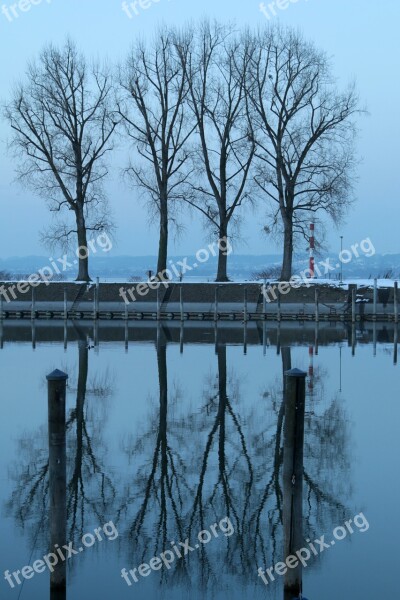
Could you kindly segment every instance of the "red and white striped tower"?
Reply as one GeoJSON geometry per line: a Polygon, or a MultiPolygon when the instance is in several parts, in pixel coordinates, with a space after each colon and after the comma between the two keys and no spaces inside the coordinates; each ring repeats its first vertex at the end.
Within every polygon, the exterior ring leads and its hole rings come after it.
{"type": "Polygon", "coordinates": [[[314,227],[314,223],[310,223],[310,245],[309,252],[310,250],[309,264],[310,278],[314,278],[315,276],[315,269],[314,252],[315,246],[314,227]]]}

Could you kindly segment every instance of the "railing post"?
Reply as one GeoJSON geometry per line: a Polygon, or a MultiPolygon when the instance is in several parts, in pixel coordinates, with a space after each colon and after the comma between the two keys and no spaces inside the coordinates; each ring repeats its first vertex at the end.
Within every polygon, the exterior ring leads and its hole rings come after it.
{"type": "Polygon", "coordinates": [[[281,295],[279,290],[278,288],[277,295],[277,319],[279,323],[281,320],[281,295]]]}
{"type": "MultiPolygon", "coordinates": [[[[55,547],[62,547],[67,543],[66,534],[66,518],[67,514],[66,507],[66,383],[68,376],[60,370],[56,370],[47,376],[48,386],[48,431],[49,453],[49,488],[50,552],[55,553],[55,547]]],[[[50,590],[66,590],[66,561],[58,561],[50,575],[50,590]]]]}
{"type": "Polygon", "coordinates": [[[67,320],[68,316],[67,298],[67,290],[65,285],[64,288],[64,320],[67,320]]]}
{"type": "Polygon", "coordinates": [[[264,320],[266,317],[266,279],[264,279],[263,288],[263,293],[262,291],[263,299],[263,310],[264,320]]]}
{"type": "Polygon", "coordinates": [[[374,282],[373,301],[373,310],[374,318],[376,321],[377,315],[377,278],[374,278],[374,282]]]}
{"type": "Polygon", "coordinates": [[[36,316],[35,311],[35,289],[36,288],[32,287],[32,296],[31,313],[31,320],[34,320],[36,316]]]}
{"type": "Polygon", "coordinates": [[[184,312],[183,293],[183,288],[181,284],[179,289],[180,293],[180,320],[183,321],[184,319],[184,312]]]}
{"type": "Polygon", "coordinates": [[[157,288],[157,321],[161,320],[160,319],[161,312],[160,295],[160,283],[158,283],[157,288]]]}
{"type": "Polygon", "coordinates": [[[219,289],[218,285],[216,285],[215,290],[214,309],[214,321],[217,321],[218,319],[218,302],[219,300],[218,295],[219,289]]]}

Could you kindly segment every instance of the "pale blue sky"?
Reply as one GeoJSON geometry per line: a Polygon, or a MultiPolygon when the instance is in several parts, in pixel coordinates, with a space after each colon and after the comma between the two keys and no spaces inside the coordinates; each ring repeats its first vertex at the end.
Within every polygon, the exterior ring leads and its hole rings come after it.
{"type": "MultiPolygon", "coordinates": [[[[356,192],[358,200],[340,231],[330,228],[329,242],[333,251],[338,245],[339,235],[343,232],[346,248],[367,237],[371,238],[378,252],[399,252],[399,207],[400,171],[398,164],[400,131],[399,120],[400,87],[399,78],[399,47],[400,3],[396,0],[380,3],[367,0],[299,0],[278,12],[280,22],[300,28],[306,36],[332,56],[335,72],[342,84],[356,77],[360,94],[371,115],[361,120],[359,152],[363,162],[359,168],[359,181],[356,192]]],[[[0,45],[2,61],[0,76],[1,98],[6,99],[13,82],[23,75],[27,60],[37,54],[47,41],[62,44],[67,36],[71,36],[88,56],[108,57],[113,62],[123,58],[137,35],[150,36],[160,22],[179,24],[208,15],[223,20],[235,19],[238,24],[258,25],[266,22],[257,1],[204,0],[200,3],[181,0],[159,0],[130,20],[123,11],[120,0],[35,0],[37,4],[25,13],[18,9],[18,18],[13,17],[9,0],[3,3],[13,18],[11,23],[2,12],[0,16],[0,45]]],[[[0,257],[31,254],[46,254],[38,239],[38,231],[50,218],[43,201],[13,184],[13,160],[6,154],[5,140],[9,134],[5,122],[0,122],[0,197],[1,219],[0,257]]],[[[114,164],[107,186],[118,227],[118,244],[112,253],[144,255],[156,254],[157,230],[149,228],[145,211],[135,200],[134,193],[121,182],[118,170],[123,164],[114,164]]],[[[261,234],[263,207],[259,206],[257,215],[247,214],[242,234],[245,242],[235,245],[235,252],[260,254],[277,251],[277,246],[261,234]]],[[[187,230],[176,244],[171,243],[170,253],[192,254],[204,245],[205,235],[196,216],[193,223],[186,221],[187,230]]]]}

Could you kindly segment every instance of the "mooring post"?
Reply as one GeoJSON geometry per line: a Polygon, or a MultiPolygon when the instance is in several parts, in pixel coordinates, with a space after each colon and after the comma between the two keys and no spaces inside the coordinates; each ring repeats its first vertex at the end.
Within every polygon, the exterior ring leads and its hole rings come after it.
{"type": "MultiPolygon", "coordinates": [[[[69,376],[59,370],[55,370],[47,376],[48,386],[48,431],[49,453],[49,504],[50,536],[50,552],[55,553],[55,547],[62,547],[67,543],[66,532],[66,519],[67,515],[66,506],[66,382],[69,376]]],[[[56,592],[66,590],[66,561],[60,560],[50,575],[50,590],[56,592]]]]}
{"type": "Polygon", "coordinates": [[[375,321],[373,323],[373,355],[375,358],[377,351],[377,325],[375,321]]]}
{"type": "Polygon", "coordinates": [[[247,322],[248,318],[248,291],[246,286],[244,289],[244,297],[243,314],[243,318],[245,323],[247,322]]]}
{"type": "Polygon", "coordinates": [[[396,325],[398,322],[398,283],[396,280],[394,283],[394,296],[393,300],[394,304],[394,321],[396,325]]]}
{"type": "Polygon", "coordinates": [[[160,319],[161,312],[160,295],[160,283],[158,283],[157,288],[157,321],[161,320],[160,319]]]}
{"type": "Polygon", "coordinates": [[[394,365],[397,365],[398,355],[398,330],[397,326],[395,326],[394,331],[394,365]]]}
{"type": "Polygon", "coordinates": [[[218,319],[218,291],[219,289],[217,284],[215,288],[214,308],[214,321],[217,321],[218,319]]]}
{"type": "MultiPolygon", "coordinates": [[[[302,525],[303,478],[304,430],[305,404],[305,389],[306,373],[297,369],[293,369],[285,372],[285,384],[284,388],[285,398],[284,448],[283,455],[283,517],[284,539],[284,560],[289,556],[294,555],[304,544],[302,525]]],[[[302,591],[302,568],[300,560],[295,568],[287,569],[284,581],[284,588],[285,594],[292,594],[292,597],[299,597],[302,591]]]]}
{"type": "Polygon", "coordinates": [[[68,316],[67,299],[67,290],[65,285],[64,288],[64,320],[67,320],[68,316]]]}
{"type": "Polygon", "coordinates": [[[3,321],[4,320],[0,319],[0,349],[3,349],[4,344],[3,337],[3,321]]]}
{"type": "Polygon", "coordinates": [[[36,325],[35,320],[31,320],[31,331],[32,345],[32,349],[35,350],[36,348],[36,325]]]}
{"type": "Polygon", "coordinates": [[[184,312],[183,293],[183,287],[181,284],[179,289],[180,293],[180,317],[181,323],[184,319],[184,312]]]}
{"type": "Polygon", "coordinates": [[[373,317],[376,321],[377,315],[377,278],[374,278],[374,282],[373,301],[373,311],[374,317],[373,317]]]}
{"type": "Polygon", "coordinates": [[[353,286],[351,293],[352,301],[352,323],[355,323],[356,319],[356,290],[353,286]]]}
{"type": "Polygon", "coordinates": [[[128,352],[129,344],[129,322],[127,317],[125,320],[125,350],[126,354],[128,352]]]}
{"type": "Polygon", "coordinates": [[[36,316],[35,309],[35,289],[36,288],[32,287],[32,296],[31,313],[31,320],[34,320],[36,316]]]}
{"type": "Polygon", "coordinates": [[[0,321],[4,320],[3,319],[3,298],[0,294],[0,321]]]}
{"type": "Polygon", "coordinates": [[[68,321],[64,320],[64,330],[63,334],[64,346],[64,351],[68,350],[67,349],[68,339],[68,329],[67,322],[68,321]]]}
{"type": "Polygon", "coordinates": [[[248,326],[247,321],[246,319],[243,324],[244,326],[244,330],[243,334],[244,336],[243,343],[243,347],[244,355],[247,355],[247,330],[248,326]]]}

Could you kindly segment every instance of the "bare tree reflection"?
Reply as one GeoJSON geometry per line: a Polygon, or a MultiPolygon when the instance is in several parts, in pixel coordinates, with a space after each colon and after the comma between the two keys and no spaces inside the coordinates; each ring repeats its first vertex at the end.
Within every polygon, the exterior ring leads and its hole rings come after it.
{"type": "MultiPolygon", "coordinates": [[[[67,514],[69,541],[74,542],[76,538],[86,533],[86,523],[95,515],[99,523],[104,523],[116,499],[116,487],[111,476],[107,474],[104,464],[106,451],[102,438],[103,423],[99,416],[98,405],[94,414],[87,404],[88,358],[88,349],[86,339],[80,339],[78,343],[78,374],[76,386],[71,382],[68,390],[76,393],[75,407],[70,413],[66,423],[67,431],[67,514]]],[[[18,461],[13,466],[10,476],[16,483],[6,507],[8,513],[13,515],[18,525],[28,532],[31,544],[38,544],[45,550],[47,546],[48,516],[48,446],[46,425],[43,425],[39,430],[30,434],[25,433],[18,441],[18,461]]],[[[107,384],[105,388],[111,392],[111,386],[107,384]]]]}
{"type": "MultiPolygon", "coordinates": [[[[129,525],[129,536],[136,555],[140,555],[140,561],[144,561],[151,553],[157,554],[170,547],[170,541],[184,539],[184,511],[185,497],[191,492],[186,479],[186,468],[180,451],[186,445],[185,431],[181,423],[169,425],[169,409],[180,400],[179,390],[175,389],[173,395],[169,396],[167,365],[167,345],[159,343],[157,347],[157,362],[159,393],[159,403],[156,413],[152,418],[150,429],[133,444],[128,440],[123,448],[128,455],[139,459],[140,450],[145,452],[144,464],[138,467],[136,461],[132,484],[129,481],[123,495],[126,499],[119,512],[119,519],[123,513],[129,525]],[[132,507],[134,513],[134,517],[129,517],[132,507]],[[153,450],[148,449],[148,444],[153,445],[153,450]]],[[[175,579],[187,577],[185,561],[179,561],[174,570],[175,579]]]]}

